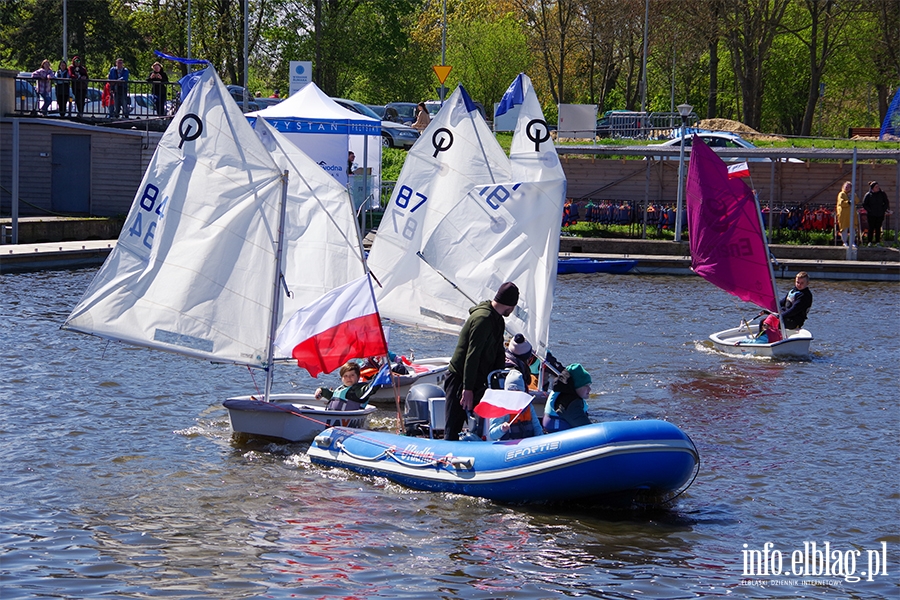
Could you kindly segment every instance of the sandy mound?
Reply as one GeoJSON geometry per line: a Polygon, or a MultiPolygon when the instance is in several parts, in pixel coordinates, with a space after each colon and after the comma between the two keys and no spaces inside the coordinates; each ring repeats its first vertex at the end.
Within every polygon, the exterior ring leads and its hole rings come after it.
{"type": "Polygon", "coordinates": [[[738,133],[743,134],[754,134],[759,135],[759,132],[740,122],[727,119],[717,118],[715,119],[706,119],[702,120],[698,123],[698,127],[705,129],[738,133]]]}
{"type": "Polygon", "coordinates": [[[783,141],[785,138],[776,135],[768,134],[763,134],[740,122],[727,119],[716,118],[718,119],[708,119],[702,120],[698,123],[698,127],[715,131],[722,131],[731,132],[739,134],[746,139],[756,141],[783,141]]]}

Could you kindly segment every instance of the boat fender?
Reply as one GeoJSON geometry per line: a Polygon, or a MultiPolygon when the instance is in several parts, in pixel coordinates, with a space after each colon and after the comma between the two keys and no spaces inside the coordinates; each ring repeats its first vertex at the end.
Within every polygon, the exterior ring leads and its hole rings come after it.
{"type": "Polygon", "coordinates": [[[470,470],[474,468],[475,457],[460,457],[448,456],[449,462],[455,469],[460,470],[470,470]]]}
{"type": "Polygon", "coordinates": [[[333,439],[330,434],[331,433],[327,431],[321,434],[320,434],[314,438],[313,444],[318,447],[324,449],[330,448],[332,443],[333,439]]]}

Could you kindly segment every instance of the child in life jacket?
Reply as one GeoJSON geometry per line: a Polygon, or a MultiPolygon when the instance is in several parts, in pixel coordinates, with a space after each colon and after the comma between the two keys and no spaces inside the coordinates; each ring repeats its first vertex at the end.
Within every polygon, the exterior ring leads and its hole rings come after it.
{"type": "Polygon", "coordinates": [[[329,401],[326,408],[330,410],[344,411],[357,410],[364,408],[368,401],[365,397],[369,387],[369,383],[360,383],[360,366],[355,362],[351,361],[342,366],[339,373],[343,384],[333,389],[319,387],[315,393],[316,399],[325,398],[329,401]]]}
{"type": "Polygon", "coordinates": [[[761,324],[758,332],[755,338],[744,342],[738,342],[738,344],[765,344],[774,343],[782,339],[779,320],[777,314],[769,314],[761,324]]]}
{"type": "Polygon", "coordinates": [[[586,401],[590,394],[592,380],[590,374],[578,363],[567,366],[553,387],[553,391],[546,402],[543,420],[544,430],[548,433],[590,424],[591,422],[587,414],[588,407],[586,401]]]}
{"type": "MultiPolygon", "coordinates": [[[[490,440],[512,440],[525,438],[543,434],[543,429],[535,411],[530,405],[515,415],[505,415],[490,420],[488,436],[490,440]]],[[[528,392],[522,375],[517,369],[511,369],[505,380],[504,390],[528,392]]]]}

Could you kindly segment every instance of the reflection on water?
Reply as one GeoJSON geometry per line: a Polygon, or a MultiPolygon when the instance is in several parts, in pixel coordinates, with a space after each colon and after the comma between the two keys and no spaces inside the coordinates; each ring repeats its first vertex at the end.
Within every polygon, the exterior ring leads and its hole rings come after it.
{"type": "MultiPolygon", "coordinates": [[[[234,441],[221,400],[255,386],[246,370],[106,342],[57,330],[93,274],[92,270],[3,276],[0,280],[0,314],[4,314],[0,425],[0,476],[4,492],[0,538],[0,594],[4,599],[48,596],[72,598],[165,596],[189,598],[287,597],[298,594],[326,597],[410,597],[541,598],[562,596],[676,598],[733,594],[748,597],[896,597],[900,522],[896,434],[900,324],[896,318],[869,322],[874,307],[897,311],[897,285],[813,281],[815,303],[809,325],[815,336],[812,360],[787,362],[721,356],[705,347],[706,336],[752,314],[752,309],[694,277],[566,276],[558,282],[550,348],[564,362],[582,362],[594,378],[591,411],[596,419],[664,418],[684,428],[701,451],[701,468],[695,484],[666,511],[617,511],[564,507],[510,507],[466,497],[410,491],[384,480],[314,467],[303,457],[304,446],[234,441]],[[798,577],[751,577],[744,575],[742,551],[770,542],[787,556],[810,541],[864,552],[887,541],[890,577],[798,587],[798,577]],[[859,314],[851,327],[833,326],[859,314]]],[[[392,349],[421,356],[449,355],[455,341],[447,336],[394,327],[392,349]]],[[[337,378],[314,381],[296,368],[276,371],[276,389],[309,389],[337,378]]],[[[388,428],[393,413],[382,410],[375,423],[388,428]]]]}

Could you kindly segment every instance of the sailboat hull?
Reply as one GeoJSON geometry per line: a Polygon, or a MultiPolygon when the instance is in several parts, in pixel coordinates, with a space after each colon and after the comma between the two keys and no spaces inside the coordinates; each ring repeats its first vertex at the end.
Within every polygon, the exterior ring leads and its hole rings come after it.
{"type": "Polygon", "coordinates": [[[334,426],[364,428],[370,415],[377,410],[374,406],[352,411],[331,411],[326,409],[323,403],[311,394],[286,394],[271,394],[271,402],[258,401],[251,396],[231,397],[222,404],[228,409],[232,428],[235,433],[260,436],[294,442],[309,442],[326,429],[334,426]]]}
{"type": "MultiPolygon", "coordinates": [[[[402,403],[413,384],[430,384],[442,386],[448,374],[450,357],[437,357],[413,360],[408,374],[396,376],[399,387],[397,392],[402,403]]],[[[382,386],[371,394],[369,403],[381,406],[395,404],[395,392],[392,386],[382,386]]]]}
{"type": "Polygon", "coordinates": [[[344,468],[361,474],[380,476],[416,490],[454,493],[513,503],[572,501],[660,502],[668,500],[691,484],[699,464],[699,453],[689,437],[673,424],[656,420],[599,423],[521,440],[490,442],[448,441],[407,437],[389,433],[332,427],[315,438],[307,453],[311,461],[318,465],[344,468]]]}
{"type": "Polygon", "coordinates": [[[744,326],[730,329],[711,334],[709,338],[717,351],[738,356],[779,358],[799,358],[808,357],[810,344],[813,339],[812,335],[807,329],[786,330],[787,338],[774,343],[766,344],[750,343],[758,331],[759,325],[752,325],[749,329],[744,326]]]}

